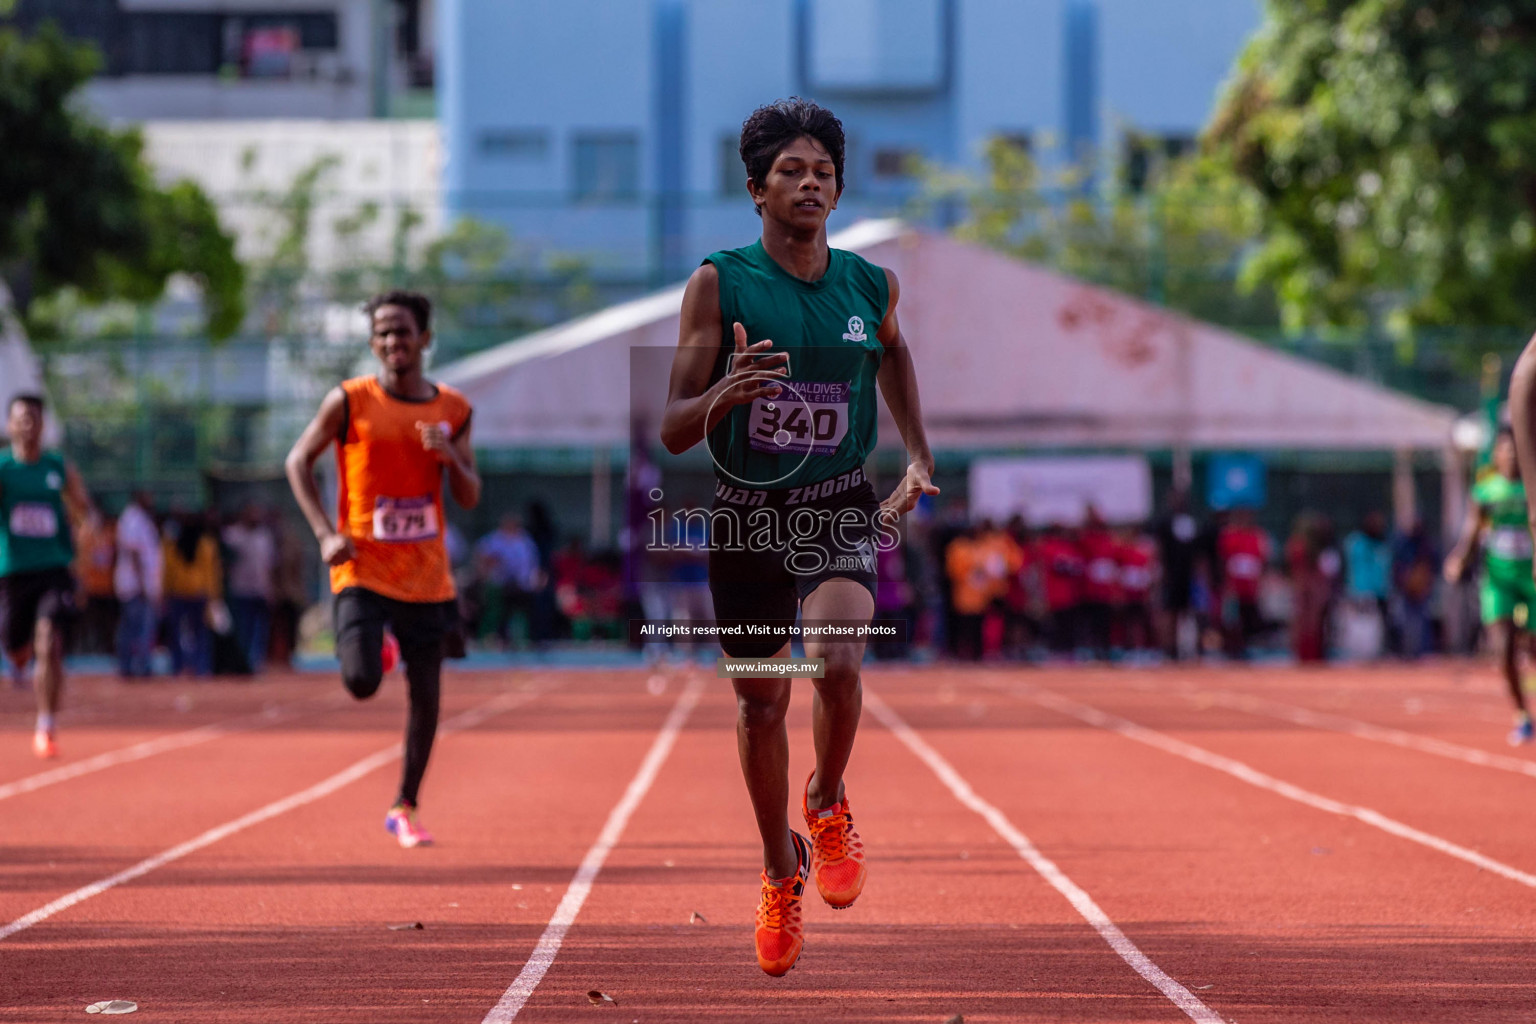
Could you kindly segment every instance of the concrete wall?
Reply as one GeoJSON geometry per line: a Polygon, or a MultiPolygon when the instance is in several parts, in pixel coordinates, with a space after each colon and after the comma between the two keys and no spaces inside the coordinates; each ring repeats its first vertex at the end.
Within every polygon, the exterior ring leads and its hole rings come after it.
{"type": "Polygon", "coordinates": [[[276,121],[156,121],[142,124],[147,157],[162,181],[187,178],[199,183],[217,202],[223,221],[237,233],[242,256],[265,252],[275,225],[268,207],[255,201],[254,192],[284,192],[299,173],[325,155],[340,160],[320,190],[310,256],[316,267],[332,266],[347,254],[333,227],[336,219],[354,214],[363,202],[377,203],[381,212],[377,222],[357,239],[380,260],[388,253],[397,213],[408,205],[424,218],[416,238],[429,238],[444,230],[444,216],[441,196],[442,150],[438,125],[431,121],[396,121],[370,119],[357,121],[288,120],[276,121]]]}

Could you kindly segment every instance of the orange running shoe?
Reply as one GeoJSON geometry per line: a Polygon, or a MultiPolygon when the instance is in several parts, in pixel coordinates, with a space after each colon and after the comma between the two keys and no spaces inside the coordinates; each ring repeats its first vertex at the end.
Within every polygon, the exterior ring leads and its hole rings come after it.
{"type": "Polygon", "coordinates": [[[763,871],[760,903],[756,912],[754,939],[758,963],[764,972],[775,977],[783,976],[794,966],[803,947],[803,934],[801,901],[811,862],[810,842],[798,833],[790,832],[796,850],[798,863],[795,875],[788,879],[773,881],[763,871]]]}
{"type": "Polygon", "coordinates": [[[814,812],[807,807],[807,798],[803,797],[802,808],[813,846],[812,873],[823,900],[834,909],[844,909],[852,905],[861,893],[866,880],[865,854],[862,842],[853,824],[846,794],[841,802],[814,812]]]}
{"type": "Polygon", "coordinates": [[[48,732],[39,730],[34,733],[33,748],[35,756],[41,759],[56,759],[59,755],[57,744],[53,734],[48,732]]]}

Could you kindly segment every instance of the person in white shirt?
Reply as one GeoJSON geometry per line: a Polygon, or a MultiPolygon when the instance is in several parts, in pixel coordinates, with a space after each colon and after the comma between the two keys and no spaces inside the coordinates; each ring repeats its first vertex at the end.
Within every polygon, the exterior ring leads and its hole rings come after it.
{"type": "Polygon", "coordinates": [[[236,639],[252,672],[259,672],[267,655],[276,566],[276,542],[263,510],[252,503],[243,509],[240,519],[223,529],[222,540],[231,552],[226,593],[236,639]]]}
{"type": "Polygon", "coordinates": [[[148,678],[151,674],[151,658],[162,595],[162,561],[160,536],[152,517],[153,497],[145,491],[135,493],[119,517],[116,530],[117,558],[114,573],[114,588],[121,605],[117,644],[119,675],[124,678],[148,678]]]}

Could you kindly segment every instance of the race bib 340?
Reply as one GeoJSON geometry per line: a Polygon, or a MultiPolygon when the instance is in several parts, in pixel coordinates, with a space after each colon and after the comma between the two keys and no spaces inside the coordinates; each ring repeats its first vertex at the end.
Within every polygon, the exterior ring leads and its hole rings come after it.
{"type": "Polygon", "coordinates": [[[749,444],[755,450],[774,453],[826,455],[835,454],[847,431],[851,382],[795,382],[783,381],[780,395],[775,399],[759,398],[753,401],[749,423],[749,444]]]}

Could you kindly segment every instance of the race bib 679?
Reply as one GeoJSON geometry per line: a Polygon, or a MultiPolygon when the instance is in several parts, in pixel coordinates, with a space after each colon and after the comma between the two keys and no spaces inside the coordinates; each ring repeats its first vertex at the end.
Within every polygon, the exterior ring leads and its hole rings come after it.
{"type": "Polygon", "coordinates": [[[376,499],[373,516],[373,539],[390,542],[413,542],[435,539],[439,534],[438,512],[431,496],[403,498],[381,497],[376,499]]]}

